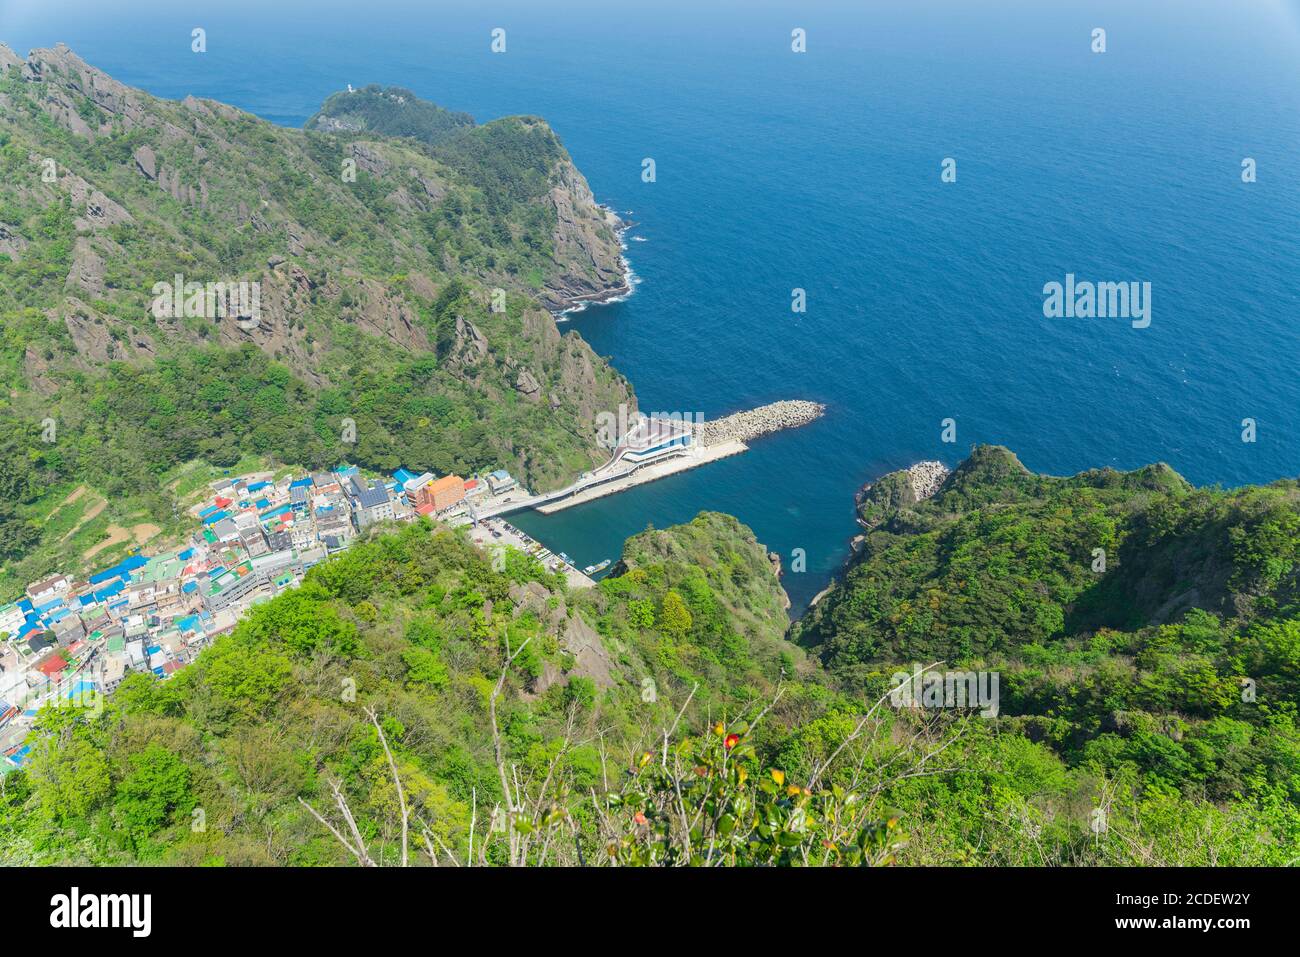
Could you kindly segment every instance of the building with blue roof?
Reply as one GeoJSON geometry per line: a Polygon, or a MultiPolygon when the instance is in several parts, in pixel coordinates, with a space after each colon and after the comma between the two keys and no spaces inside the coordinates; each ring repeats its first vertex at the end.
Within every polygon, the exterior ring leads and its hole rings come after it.
{"type": "Polygon", "coordinates": [[[102,602],[122,592],[126,583],[119,578],[111,584],[93,593],[95,601],[102,602]]]}
{"type": "Polygon", "coordinates": [[[487,477],[487,481],[494,494],[500,494],[505,491],[515,488],[517,484],[513,477],[504,469],[499,469],[490,473],[487,477]]]}
{"type": "Polygon", "coordinates": [[[128,577],[129,573],[143,567],[148,563],[149,560],[138,555],[134,555],[127,558],[110,568],[91,576],[87,581],[92,585],[99,584],[110,581],[115,578],[128,577]]]}
{"type": "Polygon", "coordinates": [[[88,681],[83,679],[78,681],[66,694],[67,699],[76,699],[80,698],[88,692],[97,692],[98,688],[94,682],[88,681]]]}

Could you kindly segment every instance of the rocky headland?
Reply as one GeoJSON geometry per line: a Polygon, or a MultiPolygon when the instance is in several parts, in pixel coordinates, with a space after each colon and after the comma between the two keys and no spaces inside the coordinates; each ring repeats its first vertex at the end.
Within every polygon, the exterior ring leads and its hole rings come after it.
{"type": "Polygon", "coordinates": [[[876,528],[889,514],[924,501],[937,493],[950,474],[950,469],[941,462],[932,460],[916,463],[907,468],[888,473],[877,480],[864,486],[857,494],[856,501],[859,523],[869,530],[876,528]]]}

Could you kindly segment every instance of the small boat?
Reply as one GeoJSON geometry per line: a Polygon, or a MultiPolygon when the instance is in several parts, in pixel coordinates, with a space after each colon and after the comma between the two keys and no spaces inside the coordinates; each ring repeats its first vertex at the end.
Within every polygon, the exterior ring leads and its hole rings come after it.
{"type": "Polygon", "coordinates": [[[584,574],[590,575],[598,573],[608,568],[611,563],[611,559],[606,559],[598,563],[587,566],[584,570],[584,574]]]}

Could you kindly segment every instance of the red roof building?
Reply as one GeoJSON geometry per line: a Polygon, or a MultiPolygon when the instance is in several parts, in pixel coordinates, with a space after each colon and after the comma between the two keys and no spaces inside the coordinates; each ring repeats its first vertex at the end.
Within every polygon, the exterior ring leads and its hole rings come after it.
{"type": "Polygon", "coordinates": [[[68,666],[68,662],[65,660],[60,652],[56,652],[35,667],[35,668],[49,679],[60,673],[68,666]]]}

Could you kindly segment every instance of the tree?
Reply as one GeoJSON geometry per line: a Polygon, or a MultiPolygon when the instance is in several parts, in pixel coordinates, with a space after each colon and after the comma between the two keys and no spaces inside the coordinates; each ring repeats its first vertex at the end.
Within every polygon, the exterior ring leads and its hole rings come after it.
{"type": "Polygon", "coordinates": [[[659,627],[664,634],[679,641],[684,639],[692,627],[692,616],[681,595],[674,590],[670,589],[666,592],[662,601],[659,618],[659,627]]]}
{"type": "Polygon", "coordinates": [[[179,757],[155,741],[129,759],[130,771],[118,786],[115,802],[115,814],[121,826],[138,846],[179,813],[188,813],[194,805],[190,792],[190,769],[179,757]]]}
{"type": "Polygon", "coordinates": [[[112,790],[109,764],[103,749],[83,733],[75,733],[62,745],[54,739],[47,739],[33,749],[30,773],[36,796],[43,814],[51,821],[65,824],[74,819],[84,817],[108,798],[112,790]]]}

